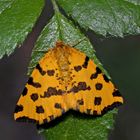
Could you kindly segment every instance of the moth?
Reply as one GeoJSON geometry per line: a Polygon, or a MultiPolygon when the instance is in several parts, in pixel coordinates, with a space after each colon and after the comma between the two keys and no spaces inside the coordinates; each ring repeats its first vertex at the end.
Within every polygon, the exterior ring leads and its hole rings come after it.
{"type": "Polygon", "coordinates": [[[15,109],[14,116],[15,120],[20,121],[25,121],[34,122],[38,124],[42,124],[47,123],[51,121],[60,116],[66,112],[71,109],[84,113],[95,116],[102,115],[115,107],[117,107],[123,103],[123,98],[118,90],[111,81],[102,71],[95,63],[94,60],[92,60],[81,51],[70,46],[61,41],[57,41],[55,47],[49,50],[39,62],[34,69],[23,91],[17,104],[15,109]]]}

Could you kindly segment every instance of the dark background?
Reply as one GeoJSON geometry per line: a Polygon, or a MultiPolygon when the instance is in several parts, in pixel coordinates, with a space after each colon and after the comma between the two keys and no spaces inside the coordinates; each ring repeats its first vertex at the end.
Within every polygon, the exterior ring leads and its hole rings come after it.
{"type": "MultiPolygon", "coordinates": [[[[86,33],[93,45],[96,51],[97,56],[104,66],[104,67],[109,73],[124,97],[125,97],[125,104],[119,109],[119,113],[116,118],[115,126],[114,130],[110,131],[109,136],[109,140],[140,140],[140,80],[139,82],[140,76],[140,36],[129,36],[122,38],[105,38],[98,36],[93,32],[89,31],[86,33]]],[[[36,128],[33,124],[19,123],[14,121],[13,116],[13,112],[17,101],[23,89],[25,84],[28,77],[26,75],[27,71],[27,67],[29,63],[30,59],[31,51],[38,36],[40,32],[53,14],[53,9],[51,4],[49,0],[47,0],[44,8],[39,18],[34,27],[32,32],[28,35],[22,46],[22,47],[16,49],[14,53],[8,57],[4,56],[0,61],[0,136],[1,140],[43,140],[43,137],[37,134],[36,128]]]]}

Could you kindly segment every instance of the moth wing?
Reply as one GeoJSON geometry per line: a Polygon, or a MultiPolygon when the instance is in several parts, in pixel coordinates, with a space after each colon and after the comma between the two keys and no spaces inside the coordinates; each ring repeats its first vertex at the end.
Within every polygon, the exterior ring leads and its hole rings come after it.
{"type": "Polygon", "coordinates": [[[21,96],[16,106],[15,112],[14,115],[15,120],[20,121],[28,121],[35,122],[38,124],[42,124],[46,122],[49,122],[55,118],[62,115],[64,112],[68,110],[68,109],[65,103],[62,95],[64,91],[63,91],[58,79],[59,75],[58,66],[55,59],[54,59],[52,51],[50,50],[39,62],[39,63],[33,71],[30,78],[29,79],[21,96]]]}
{"type": "Polygon", "coordinates": [[[78,110],[83,113],[97,115],[101,115],[105,113],[107,111],[113,108],[118,106],[123,103],[123,99],[119,92],[115,87],[111,81],[106,77],[94,62],[94,61],[90,59],[83,53],[78,50],[73,48],[69,48],[70,50],[70,54],[71,54],[69,58],[70,64],[70,68],[72,71],[72,82],[73,86],[71,87],[70,92],[74,94],[75,104],[73,105],[73,109],[76,110],[78,110]]]}

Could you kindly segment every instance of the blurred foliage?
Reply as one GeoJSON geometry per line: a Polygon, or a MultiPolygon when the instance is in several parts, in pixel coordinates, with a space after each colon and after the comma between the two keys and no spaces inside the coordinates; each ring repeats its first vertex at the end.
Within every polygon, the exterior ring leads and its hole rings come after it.
{"type": "Polygon", "coordinates": [[[140,32],[140,4],[139,0],[91,0],[69,0],[71,1],[65,0],[57,0],[57,1],[60,5],[66,12],[70,17],[71,15],[73,19],[82,27],[86,29],[90,29],[94,31],[98,34],[105,36],[108,34],[115,36],[123,37],[125,33],[126,34],[139,34],[140,32]]]}
{"type": "Polygon", "coordinates": [[[38,0],[40,1],[32,0],[27,1],[23,0],[10,0],[6,1],[2,0],[1,2],[0,0],[0,58],[2,58],[2,56],[6,54],[9,55],[12,53],[17,46],[20,46],[27,36],[31,31],[37,19],[41,12],[44,3],[43,1],[45,0],[38,0]]]}

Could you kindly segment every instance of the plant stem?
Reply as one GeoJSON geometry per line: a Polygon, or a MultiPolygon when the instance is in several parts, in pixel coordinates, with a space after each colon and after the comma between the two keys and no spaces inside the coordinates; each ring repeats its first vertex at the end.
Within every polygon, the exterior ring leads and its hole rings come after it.
{"type": "Polygon", "coordinates": [[[59,13],[60,12],[55,0],[51,0],[52,2],[55,13],[59,13]]]}
{"type": "Polygon", "coordinates": [[[59,39],[62,40],[63,40],[61,26],[61,21],[59,15],[60,17],[60,12],[56,2],[55,0],[51,0],[52,2],[55,13],[57,20],[58,25],[59,39]]]}

